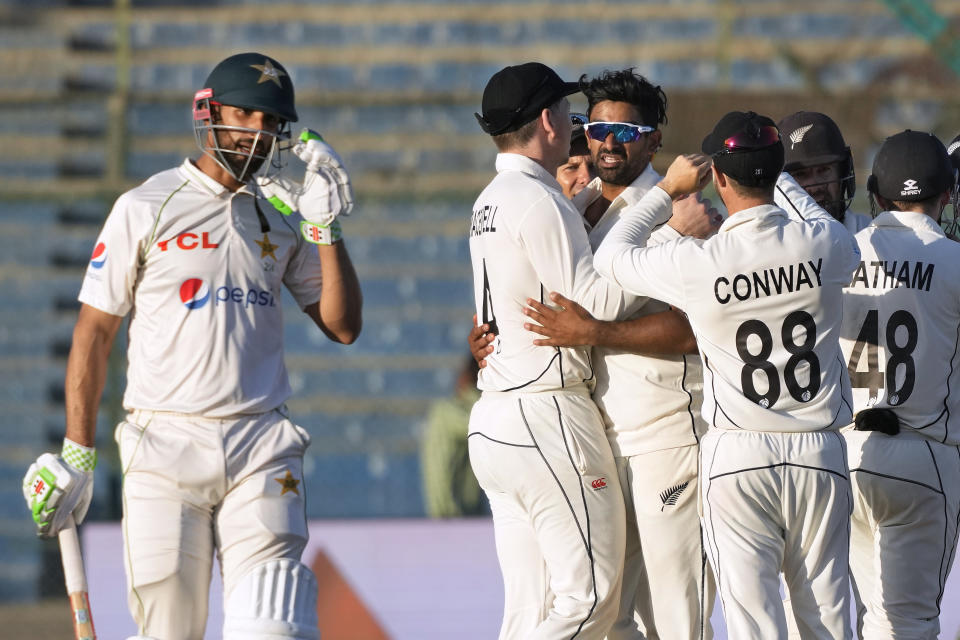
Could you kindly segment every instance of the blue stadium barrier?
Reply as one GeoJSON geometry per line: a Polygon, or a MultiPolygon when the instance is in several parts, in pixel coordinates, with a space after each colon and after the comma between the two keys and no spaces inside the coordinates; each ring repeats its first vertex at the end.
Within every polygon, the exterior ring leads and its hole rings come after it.
{"type": "Polygon", "coordinates": [[[420,516],[424,514],[418,456],[414,453],[403,455],[390,455],[377,452],[329,455],[308,453],[310,469],[305,474],[307,513],[308,518],[338,517],[343,518],[382,517],[403,517],[420,516]]]}
{"type": "MultiPolygon", "coordinates": [[[[29,201],[0,201],[0,225],[7,223],[41,225],[57,223],[58,206],[50,203],[29,201]]],[[[3,245],[5,249],[14,243],[6,241],[8,233],[1,233],[0,238],[4,238],[3,245]]],[[[5,259],[0,253],[0,263],[5,259]]]]}
{"type": "MultiPolygon", "coordinates": [[[[312,394],[337,395],[364,397],[406,397],[411,395],[444,396],[452,391],[455,376],[450,369],[421,371],[402,370],[371,370],[301,371],[296,373],[300,384],[312,394]]],[[[5,396],[0,391],[0,401],[5,396]]]]}
{"type": "MultiPolygon", "coordinates": [[[[461,269],[466,270],[469,263],[469,254],[468,241],[465,233],[459,237],[441,236],[423,236],[411,238],[375,236],[353,236],[349,238],[349,251],[355,264],[387,264],[408,265],[423,264],[426,260],[432,265],[449,264],[452,270],[461,269]]],[[[466,228],[466,213],[464,216],[464,228],[466,228]]],[[[468,270],[464,276],[470,276],[468,270]]]]}

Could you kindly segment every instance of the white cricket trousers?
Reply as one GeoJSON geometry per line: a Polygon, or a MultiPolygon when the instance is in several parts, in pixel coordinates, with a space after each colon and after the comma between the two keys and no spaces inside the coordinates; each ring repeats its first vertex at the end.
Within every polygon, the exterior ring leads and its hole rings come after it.
{"type": "Polygon", "coordinates": [[[701,481],[702,517],[711,563],[715,572],[729,637],[736,640],[774,640],[788,637],[787,619],[779,589],[781,571],[792,606],[793,617],[803,640],[845,640],[851,638],[848,563],[851,499],[844,440],[837,432],[784,433],[711,429],[701,440],[701,481]]]}
{"type": "Polygon", "coordinates": [[[498,557],[504,581],[505,603],[500,640],[591,640],[604,638],[617,613],[624,553],[625,523],[623,501],[614,462],[598,409],[585,391],[524,394],[485,392],[472,410],[469,429],[469,450],[471,465],[491,504],[498,557]]]}
{"type": "Polygon", "coordinates": [[[858,611],[858,634],[862,639],[935,640],[939,633],[939,618],[944,587],[957,547],[958,518],[960,514],[960,448],[928,439],[912,431],[903,431],[896,436],[850,429],[843,432],[848,444],[854,500],[850,561],[850,569],[858,611]]]}
{"type": "Polygon", "coordinates": [[[615,459],[626,508],[627,530],[624,575],[618,619],[608,634],[608,640],[710,640],[713,636],[710,619],[716,594],[714,575],[708,564],[699,513],[698,457],[699,446],[695,444],[615,459]]]}
{"type": "Polygon", "coordinates": [[[275,558],[299,559],[307,541],[302,459],[309,442],[308,434],[279,411],[232,419],[211,419],[161,412],[134,411],[115,429],[123,470],[123,532],[129,608],[141,634],[159,640],[201,640],[206,624],[209,583],[215,549],[222,569],[225,602],[238,580],[254,565],[275,558]]]}

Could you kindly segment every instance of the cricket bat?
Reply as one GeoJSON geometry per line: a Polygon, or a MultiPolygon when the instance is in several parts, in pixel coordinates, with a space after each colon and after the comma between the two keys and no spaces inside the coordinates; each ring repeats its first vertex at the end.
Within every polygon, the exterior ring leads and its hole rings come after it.
{"type": "Polygon", "coordinates": [[[87,583],[75,521],[71,514],[65,528],[59,532],[59,542],[67,591],[70,603],[73,623],[75,640],[92,640],[96,639],[89,603],[87,583]]]}

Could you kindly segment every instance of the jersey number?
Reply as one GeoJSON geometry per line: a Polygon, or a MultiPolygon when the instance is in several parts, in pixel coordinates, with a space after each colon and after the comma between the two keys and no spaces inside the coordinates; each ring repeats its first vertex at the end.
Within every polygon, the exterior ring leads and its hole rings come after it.
{"type": "MultiPolygon", "coordinates": [[[[768,360],[773,350],[773,336],[766,324],[758,320],[748,320],[740,325],[736,334],[737,351],[744,364],[740,374],[743,395],[753,402],[765,408],[771,408],[779,398],[781,389],[780,374],[774,364],[768,360]],[[767,380],[767,390],[764,394],[758,391],[754,382],[755,371],[762,371],[767,380]],[[760,352],[751,353],[747,344],[749,336],[758,336],[760,343],[760,352]]],[[[782,377],[790,396],[799,402],[809,402],[816,394],[821,386],[819,361],[813,350],[816,342],[816,327],[814,319],[808,312],[798,310],[787,315],[781,328],[781,341],[790,356],[785,366],[782,377]],[[797,376],[797,368],[803,362],[808,364],[809,376],[807,385],[801,385],[797,376]],[[803,328],[804,334],[802,342],[795,342],[794,332],[798,327],[803,328]]]]}
{"type": "Polygon", "coordinates": [[[918,343],[918,329],[916,320],[908,311],[902,310],[895,311],[890,317],[885,329],[886,345],[889,357],[886,363],[885,374],[879,370],[879,341],[880,331],[878,310],[873,309],[868,312],[858,335],[848,363],[848,372],[853,388],[869,388],[870,398],[877,398],[879,389],[888,388],[887,398],[890,405],[900,405],[909,398],[914,388],[916,373],[916,366],[912,354],[918,343]],[[867,372],[861,372],[857,370],[865,350],[867,358],[867,372]],[[903,345],[897,343],[897,332],[901,327],[905,329],[906,339],[903,345]],[[897,372],[902,366],[904,374],[903,383],[900,387],[896,386],[897,372]]]}

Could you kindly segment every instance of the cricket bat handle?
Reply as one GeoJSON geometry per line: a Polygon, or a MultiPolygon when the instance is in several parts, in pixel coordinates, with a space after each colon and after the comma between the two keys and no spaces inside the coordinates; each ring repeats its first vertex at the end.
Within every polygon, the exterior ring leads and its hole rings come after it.
{"type": "Polygon", "coordinates": [[[75,640],[97,640],[90,611],[87,583],[76,526],[73,516],[70,516],[66,526],[59,533],[59,542],[67,592],[69,597],[73,622],[75,640]]]}

